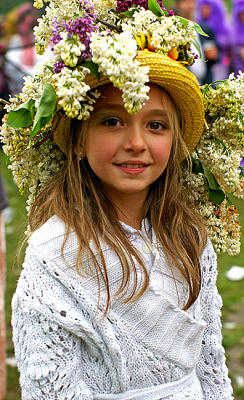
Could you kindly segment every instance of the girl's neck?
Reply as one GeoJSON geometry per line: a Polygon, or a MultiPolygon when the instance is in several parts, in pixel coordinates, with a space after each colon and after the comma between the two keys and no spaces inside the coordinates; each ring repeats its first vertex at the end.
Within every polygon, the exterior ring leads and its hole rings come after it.
{"type": "Polygon", "coordinates": [[[143,218],[143,216],[139,216],[134,214],[132,209],[128,210],[118,209],[117,205],[114,205],[116,209],[118,217],[118,219],[122,222],[138,230],[142,229],[141,228],[141,222],[143,218]]]}
{"type": "Polygon", "coordinates": [[[141,223],[143,218],[145,217],[144,212],[144,205],[147,194],[140,194],[138,197],[138,193],[132,194],[122,194],[116,195],[109,192],[109,196],[116,210],[119,220],[132,227],[139,230],[141,229],[141,223]]]}

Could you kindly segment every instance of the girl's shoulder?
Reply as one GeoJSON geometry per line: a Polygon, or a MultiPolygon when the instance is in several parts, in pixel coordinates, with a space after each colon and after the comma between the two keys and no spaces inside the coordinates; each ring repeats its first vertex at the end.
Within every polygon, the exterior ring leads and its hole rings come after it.
{"type": "Polygon", "coordinates": [[[29,239],[29,245],[36,246],[41,246],[48,242],[49,242],[56,239],[57,238],[64,237],[65,235],[65,229],[66,231],[65,223],[59,218],[55,215],[50,218],[39,228],[32,233],[29,239]]]}
{"type": "Polygon", "coordinates": [[[65,223],[61,219],[56,216],[53,216],[45,222],[42,226],[32,233],[29,239],[28,246],[26,253],[27,256],[33,253],[42,255],[45,254],[46,258],[50,261],[55,258],[59,255],[61,257],[62,252],[66,253],[67,251],[76,254],[78,247],[78,242],[75,233],[71,230],[66,238],[66,232],[67,228],[65,223]],[[63,247],[65,243],[65,250],[63,247]]]}

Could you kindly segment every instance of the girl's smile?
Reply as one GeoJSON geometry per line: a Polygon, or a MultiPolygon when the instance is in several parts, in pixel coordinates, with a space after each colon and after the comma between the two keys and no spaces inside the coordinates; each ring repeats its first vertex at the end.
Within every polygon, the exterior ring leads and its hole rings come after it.
{"type": "Polygon", "coordinates": [[[116,164],[120,169],[126,173],[131,174],[139,174],[145,171],[145,170],[148,166],[149,165],[142,162],[134,160],[130,160],[120,164],[116,164]]]}
{"type": "Polygon", "coordinates": [[[172,133],[169,120],[169,115],[174,107],[168,95],[156,85],[150,83],[150,90],[149,94],[150,98],[136,115],[132,115],[128,114],[124,107],[120,90],[115,88],[111,85],[106,85],[101,88],[101,95],[96,104],[94,110],[88,123],[88,127],[86,145],[86,156],[93,171],[101,180],[107,193],[112,199],[119,194],[138,195],[139,200],[145,199],[150,185],[162,174],[167,165],[170,154],[172,143],[172,133]]]}

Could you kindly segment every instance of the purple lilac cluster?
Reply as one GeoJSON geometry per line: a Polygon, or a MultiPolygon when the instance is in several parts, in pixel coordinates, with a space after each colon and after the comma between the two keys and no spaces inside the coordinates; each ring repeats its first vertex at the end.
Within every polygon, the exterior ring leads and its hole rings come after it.
{"type": "Polygon", "coordinates": [[[61,71],[65,66],[64,62],[63,61],[59,61],[61,62],[54,63],[53,69],[54,73],[60,73],[61,71]]]}
{"type": "MultiPolygon", "coordinates": [[[[99,28],[95,24],[97,15],[94,11],[94,6],[86,0],[81,0],[80,5],[85,15],[73,20],[73,18],[66,22],[58,23],[56,17],[53,22],[53,26],[52,35],[51,39],[54,45],[58,43],[61,39],[60,34],[61,31],[65,31],[68,32],[68,37],[72,38],[74,34],[78,35],[81,42],[85,45],[86,48],[79,59],[83,60],[91,57],[90,44],[91,33],[99,28]]],[[[65,65],[63,62],[58,62],[54,64],[54,72],[56,73],[60,72],[65,65]]]]}
{"type": "Polygon", "coordinates": [[[61,39],[60,35],[59,34],[60,29],[61,25],[57,23],[57,17],[55,17],[53,21],[53,26],[51,40],[54,45],[58,43],[61,39]]]}
{"type": "MultiPolygon", "coordinates": [[[[116,12],[119,13],[127,11],[127,10],[133,6],[139,6],[144,8],[148,10],[148,0],[130,0],[124,1],[118,0],[117,3],[116,12]]],[[[163,4],[163,2],[159,0],[157,0],[158,3],[162,9],[164,9],[163,4]]]]}

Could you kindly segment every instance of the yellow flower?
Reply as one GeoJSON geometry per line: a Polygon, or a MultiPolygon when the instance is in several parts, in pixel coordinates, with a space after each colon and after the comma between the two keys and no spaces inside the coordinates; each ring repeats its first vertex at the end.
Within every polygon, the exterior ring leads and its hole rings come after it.
{"type": "Polygon", "coordinates": [[[146,42],[146,38],[143,32],[141,32],[140,35],[140,37],[136,35],[135,34],[135,38],[140,49],[143,50],[144,50],[146,42]]]}
{"type": "Polygon", "coordinates": [[[170,48],[172,49],[168,52],[168,56],[174,60],[177,60],[178,56],[178,52],[176,48],[170,48]]]}

